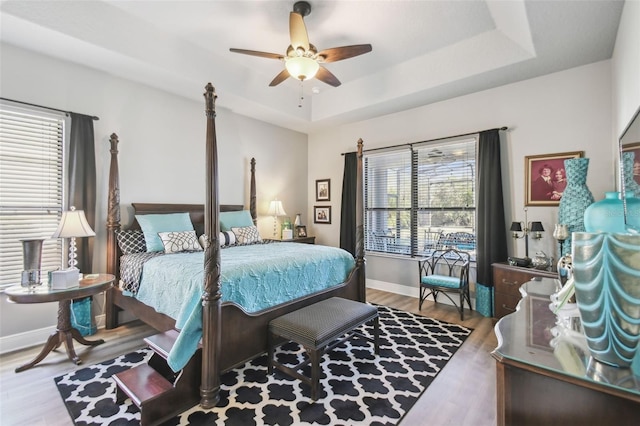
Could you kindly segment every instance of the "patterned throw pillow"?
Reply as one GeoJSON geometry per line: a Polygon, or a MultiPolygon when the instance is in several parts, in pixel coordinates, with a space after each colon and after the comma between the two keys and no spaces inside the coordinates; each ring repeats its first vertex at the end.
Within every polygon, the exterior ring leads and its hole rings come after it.
{"type": "Polygon", "coordinates": [[[129,254],[142,253],[147,251],[146,244],[142,230],[116,230],[116,238],[122,254],[129,254]]]}
{"type": "Polygon", "coordinates": [[[238,245],[250,244],[262,241],[256,226],[248,226],[235,228],[237,227],[230,228],[235,235],[238,245]]]}
{"type": "MultiPolygon", "coordinates": [[[[219,237],[220,247],[225,247],[237,244],[236,243],[236,238],[234,233],[230,231],[223,231],[225,232],[220,232],[219,237]]],[[[205,250],[208,244],[207,235],[204,234],[200,236],[198,240],[202,248],[205,250]]]]}
{"type": "Polygon", "coordinates": [[[164,247],[165,253],[173,253],[189,251],[201,251],[203,250],[198,241],[195,231],[182,231],[180,232],[162,232],[158,233],[164,247]]]}

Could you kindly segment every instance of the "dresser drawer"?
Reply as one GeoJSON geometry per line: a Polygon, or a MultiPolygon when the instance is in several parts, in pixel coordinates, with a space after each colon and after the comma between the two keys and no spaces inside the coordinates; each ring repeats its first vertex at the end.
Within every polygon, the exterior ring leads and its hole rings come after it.
{"type": "Polygon", "coordinates": [[[494,285],[496,293],[502,293],[520,297],[519,288],[526,282],[530,281],[535,276],[523,271],[511,271],[498,269],[494,269],[494,285]]]}
{"type": "Polygon", "coordinates": [[[517,305],[522,297],[499,293],[494,293],[494,308],[495,312],[494,314],[496,318],[500,318],[504,316],[515,312],[517,305]]]}

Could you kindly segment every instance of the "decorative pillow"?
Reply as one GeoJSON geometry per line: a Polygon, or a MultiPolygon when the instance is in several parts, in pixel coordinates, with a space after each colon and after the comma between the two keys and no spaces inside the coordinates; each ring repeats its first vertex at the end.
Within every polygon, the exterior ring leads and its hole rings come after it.
{"type": "Polygon", "coordinates": [[[160,232],[159,236],[163,244],[165,253],[174,253],[188,251],[201,251],[203,250],[198,241],[195,231],[183,231],[181,232],[160,232]]]}
{"type": "Polygon", "coordinates": [[[159,251],[163,251],[164,247],[162,241],[158,235],[161,232],[170,232],[193,231],[194,229],[188,213],[183,213],[159,214],[137,215],[135,216],[143,232],[148,252],[159,251]]]}
{"type": "MultiPolygon", "coordinates": [[[[219,239],[220,247],[225,247],[237,244],[236,243],[236,237],[234,233],[230,231],[225,231],[219,233],[219,239]]],[[[207,236],[204,234],[199,237],[199,242],[203,249],[206,249],[208,243],[207,236]]]]}
{"type": "Polygon", "coordinates": [[[232,231],[232,228],[237,227],[245,227],[254,225],[253,220],[249,211],[247,210],[243,210],[241,211],[221,212],[219,216],[220,228],[221,231],[232,231]]]}
{"type": "Polygon", "coordinates": [[[116,238],[122,254],[132,254],[146,252],[147,250],[146,244],[143,232],[140,230],[116,230],[116,238]]]}
{"type": "Polygon", "coordinates": [[[239,227],[233,227],[232,230],[235,235],[238,245],[250,244],[262,241],[258,230],[256,226],[252,225],[253,226],[239,227]]]}

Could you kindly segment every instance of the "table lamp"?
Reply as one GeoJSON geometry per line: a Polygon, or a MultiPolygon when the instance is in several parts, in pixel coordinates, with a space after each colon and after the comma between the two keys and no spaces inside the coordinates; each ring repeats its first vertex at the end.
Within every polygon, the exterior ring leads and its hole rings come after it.
{"type": "Polygon", "coordinates": [[[52,238],[70,238],[69,255],[69,268],[77,269],[77,263],[76,243],[75,239],[78,237],[86,237],[95,236],[95,233],[88,223],[83,210],[77,210],[72,206],[69,211],[64,211],[57,229],[52,236],[52,238]]]}
{"type": "Polygon", "coordinates": [[[277,216],[286,216],[286,213],[284,209],[281,201],[276,199],[276,200],[271,201],[269,207],[268,211],[268,215],[273,216],[274,222],[273,234],[274,240],[277,236],[277,216]]]}

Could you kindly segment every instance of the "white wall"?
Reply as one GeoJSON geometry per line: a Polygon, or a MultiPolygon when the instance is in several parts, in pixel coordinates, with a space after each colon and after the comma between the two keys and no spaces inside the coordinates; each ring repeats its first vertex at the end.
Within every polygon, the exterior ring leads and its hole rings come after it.
{"type": "MultiPolygon", "coordinates": [[[[505,126],[510,127],[502,142],[502,165],[506,221],[524,220],[524,157],[530,155],[582,151],[590,161],[587,183],[596,199],[604,198],[604,192],[615,189],[614,157],[611,116],[610,60],[593,64],[465,96],[399,113],[315,133],[309,136],[309,182],[309,212],[314,204],[312,185],[315,179],[328,177],[332,179],[331,204],[335,215],[331,225],[314,225],[311,230],[322,244],[339,245],[339,225],[340,197],[343,168],[343,158],[340,153],[354,150],[357,139],[362,138],[365,143],[365,149],[426,140],[505,126]]],[[[367,279],[379,288],[383,284],[390,289],[402,293],[417,292],[417,267],[414,261],[367,255],[367,279]]],[[[542,240],[530,241],[530,256],[540,249],[557,259],[557,244],[551,234],[557,219],[558,207],[529,207],[528,220],[541,221],[546,231],[542,240]]],[[[524,241],[519,239],[515,248],[509,240],[509,255],[524,256],[524,241]]]]}
{"type": "Polygon", "coordinates": [[[640,24],[640,1],[627,1],[624,6],[618,31],[612,62],[613,107],[614,119],[614,135],[619,138],[634,114],[640,106],[640,24]]]}
{"type": "MultiPolygon", "coordinates": [[[[97,209],[94,257],[94,271],[104,271],[106,263],[106,211],[109,165],[109,136],[115,132],[120,138],[119,150],[121,203],[124,207],[133,202],[205,203],[205,130],[204,100],[196,102],[68,62],[58,60],[9,45],[1,44],[0,87],[2,97],[100,117],[95,123],[97,182],[97,209]]],[[[277,196],[283,203],[292,220],[298,211],[306,215],[307,185],[307,136],[218,108],[216,123],[220,166],[220,184],[221,204],[249,204],[249,163],[251,156],[256,158],[256,173],[259,228],[263,236],[271,236],[273,229],[272,217],[266,217],[269,201],[277,196]]],[[[37,305],[10,305],[2,294],[0,302],[0,351],[5,351],[16,342],[26,341],[32,344],[43,342],[56,321],[57,306],[52,303],[37,305]],[[36,329],[43,337],[37,341],[32,335],[19,337],[36,329]]],[[[122,220],[128,224],[131,220],[131,208],[123,209],[122,220]]],[[[102,298],[98,297],[96,301],[101,312],[102,298]]],[[[207,82],[202,81],[202,93],[207,82]]]]}

